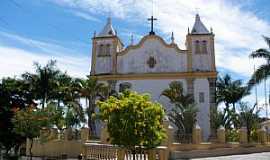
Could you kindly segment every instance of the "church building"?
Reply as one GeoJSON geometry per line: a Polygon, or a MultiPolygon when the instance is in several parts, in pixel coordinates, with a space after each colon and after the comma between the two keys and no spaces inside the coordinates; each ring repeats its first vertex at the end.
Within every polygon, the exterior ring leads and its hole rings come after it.
{"type": "Polygon", "coordinates": [[[125,48],[113,27],[111,19],[108,18],[107,23],[101,31],[92,38],[92,51],[91,76],[95,76],[101,82],[109,83],[116,91],[120,91],[127,87],[140,93],[149,93],[154,101],[161,103],[165,108],[168,113],[172,107],[168,98],[161,96],[162,91],[166,89],[172,81],[177,81],[181,82],[185,93],[193,95],[196,104],[199,110],[197,117],[197,124],[201,127],[203,134],[203,139],[208,140],[210,133],[210,108],[216,106],[215,99],[215,84],[217,75],[215,61],[214,36],[213,32],[208,30],[202,22],[199,15],[197,13],[192,30],[187,32],[185,44],[186,48],[180,49],[174,40],[173,34],[169,43],[159,36],[153,31],[153,17],[150,19],[152,24],[151,31],[140,40],[138,44],[131,44],[125,48]]]}

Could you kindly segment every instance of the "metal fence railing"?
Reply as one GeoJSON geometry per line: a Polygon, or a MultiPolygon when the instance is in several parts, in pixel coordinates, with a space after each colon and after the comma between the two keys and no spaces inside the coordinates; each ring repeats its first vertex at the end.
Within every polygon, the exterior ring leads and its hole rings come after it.
{"type": "MultiPolygon", "coordinates": [[[[125,149],[121,149],[120,147],[113,145],[106,144],[88,143],[89,144],[85,144],[85,148],[84,155],[85,159],[90,160],[116,160],[120,158],[118,157],[122,155],[118,154],[122,151],[124,152],[122,156],[126,160],[148,160],[150,155],[150,151],[140,147],[137,147],[133,150],[125,149]]],[[[158,150],[152,150],[153,152],[154,159],[159,159],[159,155],[157,151],[158,150]]]]}

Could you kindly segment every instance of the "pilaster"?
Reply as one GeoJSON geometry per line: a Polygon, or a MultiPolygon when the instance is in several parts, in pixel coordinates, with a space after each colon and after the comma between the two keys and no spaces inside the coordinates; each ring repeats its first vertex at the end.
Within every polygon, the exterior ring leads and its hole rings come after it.
{"type": "Polygon", "coordinates": [[[188,35],[186,36],[186,40],[187,54],[187,68],[188,72],[192,72],[192,41],[190,36],[188,35]]]}
{"type": "Polygon", "coordinates": [[[90,75],[95,75],[95,71],[96,61],[96,55],[97,43],[95,39],[93,37],[92,44],[92,53],[91,66],[91,70],[90,75]]]}

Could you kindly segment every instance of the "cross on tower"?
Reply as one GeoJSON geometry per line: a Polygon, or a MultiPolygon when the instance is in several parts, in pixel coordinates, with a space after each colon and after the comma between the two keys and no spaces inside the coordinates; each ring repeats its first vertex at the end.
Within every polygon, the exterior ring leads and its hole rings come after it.
{"type": "Polygon", "coordinates": [[[148,21],[151,21],[151,31],[148,33],[151,35],[155,35],[155,32],[153,30],[153,25],[155,20],[158,20],[152,16],[150,17],[152,18],[148,18],[148,21]]]}

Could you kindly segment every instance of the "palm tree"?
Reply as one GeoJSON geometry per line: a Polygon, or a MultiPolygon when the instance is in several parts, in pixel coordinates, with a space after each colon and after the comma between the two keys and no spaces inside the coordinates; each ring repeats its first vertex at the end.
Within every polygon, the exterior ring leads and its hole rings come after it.
{"type": "Polygon", "coordinates": [[[96,107],[96,103],[95,103],[98,97],[99,98],[104,99],[105,96],[108,91],[108,90],[107,86],[103,83],[98,82],[98,81],[95,77],[87,76],[87,79],[85,80],[81,80],[80,83],[80,87],[81,96],[86,98],[87,103],[88,102],[87,106],[87,110],[88,122],[88,126],[90,130],[90,134],[93,135],[97,134],[96,133],[95,122],[93,115],[95,112],[96,107]]]}
{"type": "Polygon", "coordinates": [[[214,131],[213,133],[217,134],[216,133],[217,129],[221,126],[224,126],[226,128],[230,128],[230,116],[231,115],[227,114],[226,110],[220,111],[215,108],[211,108],[210,113],[211,111],[210,116],[211,116],[210,120],[211,122],[210,125],[211,123],[211,128],[215,130],[214,131]]]}
{"type": "MultiPolygon", "coordinates": [[[[228,120],[227,123],[231,123],[232,122],[235,128],[237,128],[239,123],[239,121],[236,112],[236,103],[240,102],[243,97],[249,94],[250,94],[248,87],[243,85],[242,81],[240,80],[233,80],[230,75],[226,74],[225,76],[221,77],[219,75],[217,82],[217,93],[216,91],[217,97],[217,104],[219,104],[222,102],[224,103],[226,107],[224,110],[226,116],[228,116],[226,119],[228,120]],[[230,109],[230,105],[232,105],[232,109],[230,109]]],[[[229,127],[229,125],[225,125],[228,127],[229,127]]]]}
{"type": "Polygon", "coordinates": [[[169,98],[171,103],[179,103],[183,106],[186,106],[193,103],[194,102],[193,97],[192,95],[188,94],[185,95],[184,92],[183,87],[181,82],[177,81],[174,81],[169,84],[169,88],[165,89],[161,94],[161,96],[165,96],[165,97],[169,98]]]}
{"type": "Polygon", "coordinates": [[[240,114],[239,112],[240,125],[246,127],[247,129],[247,134],[248,142],[250,142],[251,138],[251,136],[252,130],[256,130],[258,128],[259,118],[259,110],[255,111],[256,103],[253,107],[249,107],[247,103],[240,103],[240,114]]]}
{"type": "Polygon", "coordinates": [[[36,69],[36,73],[33,74],[28,72],[24,73],[22,76],[26,83],[30,84],[31,93],[32,92],[33,92],[38,100],[41,100],[41,104],[43,109],[47,103],[48,100],[54,99],[54,95],[55,89],[57,85],[56,81],[56,77],[59,75],[60,71],[57,67],[56,69],[56,61],[51,60],[43,67],[38,63],[34,63],[35,69],[36,69]]]}
{"type": "Polygon", "coordinates": [[[270,75],[270,42],[270,38],[268,37],[263,36],[263,37],[266,42],[268,46],[268,49],[262,48],[258,49],[250,54],[250,57],[253,58],[262,58],[266,60],[266,64],[261,65],[257,70],[253,73],[249,82],[249,87],[253,87],[254,85],[258,84],[263,80],[267,79],[270,75]]]}
{"type": "Polygon", "coordinates": [[[182,83],[178,81],[174,81],[169,84],[169,88],[165,89],[161,94],[161,96],[164,96],[170,99],[170,102],[175,105],[168,115],[171,122],[174,123],[177,128],[177,134],[178,138],[182,141],[185,140],[191,137],[187,137],[185,136],[191,135],[193,127],[194,127],[196,120],[196,115],[198,111],[198,109],[194,103],[193,96],[189,94],[184,94],[182,83]],[[181,136],[185,135],[184,136],[184,137],[181,136]]]}
{"type": "Polygon", "coordinates": [[[196,122],[196,115],[198,111],[198,109],[195,104],[190,104],[186,106],[183,106],[179,104],[175,104],[175,106],[168,115],[171,122],[175,124],[176,125],[178,130],[177,131],[177,135],[183,134],[187,135],[192,133],[192,130],[196,122]]]}
{"type": "Polygon", "coordinates": [[[54,122],[57,127],[57,128],[61,133],[65,128],[69,131],[68,132],[72,130],[75,126],[75,128],[80,126],[83,121],[83,123],[86,121],[83,108],[80,102],[80,83],[79,79],[75,79],[71,77],[66,73],[59,73],[56,77],[56,85],[53,94],[53,98],[51,102],[47,105],[47,108],[51,107],[51,110],[53,110],[55,114],[53,122],[54,122]]]}
{"type": "Polygon", "coordinates": [[[225,76],[221,77],[219,75],[217,82],[217,102],[218,104],[222,102],[225,104],[226,108],[229,108],[229,105],[231,104],[233,105],[233,109],[235,112],[235,107],[236,103],[240,101],[243,97],[250,94],[247,86],[244,86],[241,80],[233,80],[230,75],[226,74],[225,76]]]}

